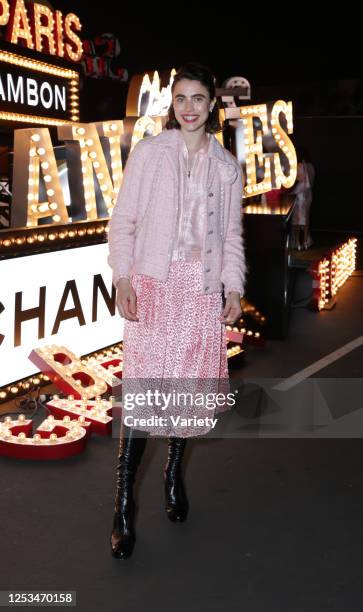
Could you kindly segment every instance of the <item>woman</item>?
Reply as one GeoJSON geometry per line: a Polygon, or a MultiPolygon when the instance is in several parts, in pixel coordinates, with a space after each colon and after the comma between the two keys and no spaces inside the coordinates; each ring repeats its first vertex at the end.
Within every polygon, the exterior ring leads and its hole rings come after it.
{"type": "MultiPolygon", "coordinates": [[[[200,419],[204,426],[184,422],[176,425],[172,418],[190,416],[197,409],[182,407],[178,404],[167,410],[154,402],[152,409],[134,405],[131,414],[126,403],[133,381],[139,390],[142,380],[146,389],[162,387],[163,392],[179,383],[182,389],[219,389],[228,379],[225,324],[233,324],[241,315],[240,299],[243,294],[246,271],[242,233],[241,202],[243,188],[241,167],[235,157],[220,145],[214,135],[220,128],[215,93],[215,79],[208,69],[197,63],[189,63],[178,70],[172,85],[172,101],[167,124],[161,133],[138,142],[129,156],[124,173],[123,180],[109,227],[109,263],[113,271],[113,282],[117,290],[117,307],[125,321],[123,345],[123,419],[117,470],[117,487],[111,544],[112,554],[118,558],[127,558],[132,552],[135,543],[133,486],[137,470],[149,435],[168,437],[168,461],[164,470],[164,481],[167,515],[171,521],[185,521],[189,506],[181,475],[181,465],[187,437],[204,434],[212,428],[211,419],[200,419]],[[227,300],[223,309],[222,289],[227,300]]],[[[212,413],[210,407],[198,407],[198,416],[212,413]]],[[[214,414],[229,409],[226,404],[214,407],[214,414]]]]}
{"type": "Polygon", "coordinates": [[[297,165],[297,180],[290,192],[296,195],[292,217],[292,241],[291,248],[299,250],[303,249],[306,250],[313,244],[309,229],[310,219],[310,210],[312,199],[312,189],[315,176],[314,166],[303,158],[297,165]],[[301,241],[301,233],[302,235],[302,244],[301,241]]]}

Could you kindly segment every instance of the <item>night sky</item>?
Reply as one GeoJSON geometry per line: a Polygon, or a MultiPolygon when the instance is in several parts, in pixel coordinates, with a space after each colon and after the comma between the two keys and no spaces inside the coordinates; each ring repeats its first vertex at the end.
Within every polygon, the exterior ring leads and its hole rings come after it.
{"type": "Polygon", "coordinates": [[[215,20],[197,24],[195,20],[182,18],[182,5],[170,5],[167,11],[157,8],[147,23],[125,22],[122,17],[122,4],[118,2],[105,2],[102,10],[83,0],[71,3],[66,0],[56,0],[52,5],[66,13],[72,11],[79,16],[83,25],[82,38],[92,37],[103,32],[112,32],[120,39],[121,51],[118,63],[129,71],[130,75],[156,69],[160,71],[179,66],[188,60],[196,60],[206,64],[212,69],[219,82],[230,76],[237,74],[247,77],[251,83],[265,85],[331,79],[358,78],[362,76],[360,43],[361,33],[354,31],[354,21],[351,14],[334,16],[334,9],[329,7],[329,13],[319,22],[307,5],[296,5],[293,10],[299,13],[295,16],[279,15],[275,9],[270,18],[257,12],[247,15],[241,8],[237,11],[233,3],[226,4],[224,15],[220,3],[214,10],[215,20]],[[169,14],[169,21],[176,20],[178,24],[165,25],[169,14]]]}

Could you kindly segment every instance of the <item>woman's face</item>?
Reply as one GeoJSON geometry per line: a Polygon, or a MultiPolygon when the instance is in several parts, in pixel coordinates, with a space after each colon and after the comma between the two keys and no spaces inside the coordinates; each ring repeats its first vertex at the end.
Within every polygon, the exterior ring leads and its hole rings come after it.
{"type": "Polygon", "coordinates": [[[175,84],[173,95],[173,102],[174,114],[182,129],[191,132],[197,131],[203,127],[207,121],[212,103],[210,98],[208,89],[199,81],[187,79],[183,79],[175,84]]]}

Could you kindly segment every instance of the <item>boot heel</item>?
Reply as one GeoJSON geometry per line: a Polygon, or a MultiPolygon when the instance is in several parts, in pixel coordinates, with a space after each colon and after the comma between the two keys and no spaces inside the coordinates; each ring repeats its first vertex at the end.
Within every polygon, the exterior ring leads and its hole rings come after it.
{"type": "Polygon", "coordinates": [[[134,519],[135,507],[133,506],[128,512],[115,510],[113,520],[113,529],[111,535],[111,552],[114,557],[120,559],[126,559],[132,554],[136,539],[134,527],[133,523],[134,519]]]}
{"type": "Polygon", "coordinates": [[[189,505],[182,482],[181,477],[178,478],[178,483],[176,484],[176,479],[170,480],[164,473],[164,478],[166,502],[166,507],[165,507],[168,518],[173,522],[184,522],[188,516],[189,505]]]}

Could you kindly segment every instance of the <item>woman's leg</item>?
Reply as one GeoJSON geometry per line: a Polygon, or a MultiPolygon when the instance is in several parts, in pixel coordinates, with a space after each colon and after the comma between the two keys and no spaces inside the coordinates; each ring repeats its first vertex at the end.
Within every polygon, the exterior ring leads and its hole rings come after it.
{"type": "Polygon", "coordinates": [[[135,542],[134,518],[135,510],[135,504],[133,494],[133,486],[135,481],[137,470],[146,446],[147,438],[149,434],[127,427],[122,422],[122,428],[120,438],[120,443],[117,461],[117,483],[113,524],[113,529],[111,535],[111,551],[114,557],[124,559],[131,555],[135,542]]]}
{"type": "Polygon", "coordinates": [[[300,225],[294,224],[292,226],[292,248],[297,250],[300,243],[300,225]]]}
{"type": "Polygon", "coordinates": [[[303,245],[304,243],[304,249],[307,249],[311,247],[313,243],[313,242],[310,231],[310,226],[308,222],[305,226],[304,224],[304,240],[303,245]]]}
{"type": "Polygon", "coordinates": [[[304,230],[304,226],[300,224],[300,225],[297,226],[298,235],[297,242],[297,248],[299,251],[303,249],[302,234],[304,230]]]}
{"type": "Polygon", "coordinates": [[[164,481],[166,504],[166,510],[168,518],[174,522],[181,522],[185,520],[187,516],[189,505],[185,491],[181,472],[182,462],[187,440],[186,438],[168,437],[168,459],[164,469],[164,481]]]}
{"type": "Polygon", "coordinates": [[[308,247],[308,225],[304,225],[303,228],[303,244],[305,251],[308,247]]]}
{"type": "Polygon", "coordinates": [[[310,223],[310,210],[312,198],[312,195],[311,190],[308,190],[306,194],[305,200],[305,204],[304,208],[305,212],[305,223],[303,227],[304,233],[304,242],[303,240],[304,249],[308,249],[310,247],[312,243],[312,239],[310,235],[309,229],[310,223]]]}

